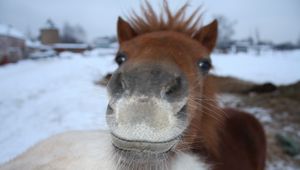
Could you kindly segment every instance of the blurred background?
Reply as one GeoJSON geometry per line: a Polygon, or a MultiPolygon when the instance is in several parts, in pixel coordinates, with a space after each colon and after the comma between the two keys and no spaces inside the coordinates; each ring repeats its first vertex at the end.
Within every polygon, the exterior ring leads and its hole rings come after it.
{"type": "MultiPolygon", "coordinates": [[[[138,0],[114,0],[110,1],[98,0],[25,0],[0,0],[0,7],[0,154],[0,163],[7,161],[24,151],[37,142],[54,134],[71,130],[106,129],[105,116],[107,101],[105,86],[111,74],[117,67],[114,61],[114,56],[118,48],[116,33],[116,23],[118,15],[126,18],[133,8],[139,14],[142,1],[138,0]]],[[[189,0],[189,13],[202,5],[203,18],[202,23],[207,24],[216,18],[219,22],[219,37],[216,49],[211,56],[214,66],[212,73],[218,87],[218,96],[221,106],[229,106],[250,112],[259,119],[265,128],[268,140],[268,170],[294,170],[300,168],[300,24],[300,0],[275,1],[271,0],[228,0],[224,1],[212,0],[189,0]]],[[[174,11],[186,2],[185,0],[169,1],[171,7],[174,11]]],[[[158,12],[161,8],[162,0],[148,0],[158,12]]]]}

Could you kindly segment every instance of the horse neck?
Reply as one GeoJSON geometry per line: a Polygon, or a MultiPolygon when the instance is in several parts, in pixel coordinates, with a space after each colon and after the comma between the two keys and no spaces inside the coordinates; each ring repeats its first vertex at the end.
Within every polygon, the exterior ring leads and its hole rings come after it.
{"type": "Polygon", "coordinates": [[[218,103],[215,99],[215,89],[212,82],[212,80],[209,76],[204,82],[202,89],[202,93],[199,93],[200,90],[193,92],[199,100],[195,102],[197,107],[194,109],[192,109],[192,119],[185,136],[183,138],[183,143],[189,146],[181,146],[184,148],[189,148],[190,150],[199,154],[202,156],[211,157],[218,157],[219,134],[219,130],[222,124],[224,116],[223,111],[218,107],[218,103]]]}

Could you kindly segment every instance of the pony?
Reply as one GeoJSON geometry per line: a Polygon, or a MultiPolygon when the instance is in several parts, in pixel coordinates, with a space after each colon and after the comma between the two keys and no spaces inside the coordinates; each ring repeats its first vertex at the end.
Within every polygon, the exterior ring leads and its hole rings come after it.
{"type": "Polygon", "coordinates": [[[216,20],[205,26],[200,25],[201,17],[198,7],[188,18],[185,13],[189,4],[184,4],[179,10],[172,14],[167,1],[163,1],[162,13],[157,13],[147,1],[142,7],[142,16],[134,12],[126,21],[119,16],[117,24],[117,32],[119,47],[115,60],[119,66],[110,79],[107,86],[109,97],[106,116],[109,131],[70,132],[54,136],[36,145],[20,156],[2,166],[0,170],[15,169],[142,169],[159,169],[240,170],[263,170],[265,166],[266,152],[266,141],[264,131],[257,119],[247,113],[228,108],[219,108],[213,82],[209,75],[212,65],[210,55],[216,45],[218,25],[216,20]]]}

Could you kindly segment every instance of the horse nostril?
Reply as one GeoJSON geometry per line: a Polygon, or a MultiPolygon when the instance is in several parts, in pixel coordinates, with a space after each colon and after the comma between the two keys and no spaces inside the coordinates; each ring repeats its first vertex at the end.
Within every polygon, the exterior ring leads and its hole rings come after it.
{"type": "Polygon", "coordinates": [[[121,77],[120,81],[122,89],[124,90],[128,87],[124,79],[121,77]]]}
{"type": "Polygon", "coordinates": [[[107,110],[106,114],[109,115],[113,114],[113,110],[110,104],[108,104],[107,109],[107,110]]]}
{"type": "Polygon", "coordinates": [[[167,84],[165,92],[165,95],[170,96],[174,94],[180,90],[181,86],[181,79],[180,77],[176,77],[176,78],[172,80],[172,81],[167,84]]]}
{"type": "Polygon", "coordinates": [[[128,87],[126,80],[125,81],[124,77],[122,73],[116,73],[115,76],[114,74],[108,84],[108,88],[111,93],[116,94],[122,94],[128,87]]]}

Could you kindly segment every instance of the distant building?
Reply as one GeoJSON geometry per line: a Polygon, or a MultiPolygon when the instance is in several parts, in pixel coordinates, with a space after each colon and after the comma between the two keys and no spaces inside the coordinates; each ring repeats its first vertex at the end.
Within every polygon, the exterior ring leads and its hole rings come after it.
{"type": "Polygon", "coordinates": [[[81,43],[62,43],[60,36],[59,29],[57,29],[57,28],[51,20],[49,20],[45,23],[47,24],[41,29],[40,30],[40,38],[41,42],[43,45],[48,47],[55,51],[56,53],[60,53],[66,51],[68,51],[76,53],[81,53],[89,49],[89,46],[87,44],[81,43]]]}
{"type": "Polygon", "coordinates": [[[282,43],[280,44],[275,45],[272,47],[276,50],[282,51],[291,50],[297,49],[297,46],[291,43],[282,43]]]}
{"type": "Polygon", "coordinates": [[[24,35],[20,32],[12,27],[7,25],[0,25],[0,64],[4,64],[14,62],[16,62],[21,59],[25,57],[25,54],[26,48],[24,35]]]}
{"type": "Polygon", "coordinates": [[[57,43],[59,43],[60,39],[59,34],[59,30],[55,27],[54,23],[50,20],[48,20],[45,27],[41,29],[40,30],[40,39],[42,43],[42,44],[49,45],[57,43]]]}
{"type": "Polygon", "coordinates": [[[250,38],[248,39],[238,40],[234,42],[233,48],[235,53],[246,53],[252,48],[254,44],[252,39],[250,38]]]}
{"type": "Polygon", "coordinates": [[[87,44],[81,43],[57,43],[52,45],[53,50],[54,50],[58,53],[66,51],[68,51],[76,53],[81,53],[89,49],[89,46],[87,44]]]}
{"type": "Polygon", "coordinates": [[[102,37],[96,38],[93,42],[93,47],[100,48],[110,48],[112,44],[113,43],[117,42],[117,38],[114,36],[108,37],[110,36],[105,36],[107,37],[102,37]]]}
{"type": "Polygon", "coordinates": [[[226,54],[232,51],[232,46],[233,48],[234,43],[232,40],[231,42],[223,43],[218,43],[214,51],[219,53],[223,53],[226,54]]]}
{"type": "Polygon", "coordinates": [[[40,30],[41,32],[41,38],[40,36],[42,44],[48,45],[56,43],[59,43],[59,33],[58,29],[46,28],[44,28],[40,30]]]}

